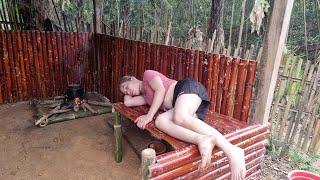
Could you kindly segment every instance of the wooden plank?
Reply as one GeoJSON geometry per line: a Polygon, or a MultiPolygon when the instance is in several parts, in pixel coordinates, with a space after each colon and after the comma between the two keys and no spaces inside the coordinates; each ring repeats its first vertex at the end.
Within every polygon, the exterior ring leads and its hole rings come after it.
{"type": "Polygon", "coordinates": [[[231,57],[227,57],[227,61],[226,61],[224,73],[223,88],[222,93],[221,108],[220,113],[226,115],[226,111],[227,97],[229,90],[229,85],[231,69],[232,58],[231,57]]]}
{"type": "Polygon", "coordinates": [[[231,68],[231,73],[229,83],[228,93],[226,99],[227,99],[226,104],[226,108],[225,115],[232,116],[233,112],[233,108],[235,96],[236,83],[237,77],[237,72],[240,59],[238,58],[233,58],[231,68]]]}
{"type": "Polygon", "coordinates": [[[61,87],[60,80],[60,70],[59,63],[58,50],[58,46],[56,38],[56,34],[53,32],[51,33],[50,33],[52,44],[53,56],[53,60],[52,64],[54,68],[54,83],[53,85],[54,89],[53,94],[54,96],[59,95],[61,87]]]}

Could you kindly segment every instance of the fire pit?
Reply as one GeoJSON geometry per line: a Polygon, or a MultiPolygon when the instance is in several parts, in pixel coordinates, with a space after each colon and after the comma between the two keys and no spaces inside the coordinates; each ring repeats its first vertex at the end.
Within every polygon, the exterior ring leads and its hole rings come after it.
{"type": "Polygon", "coordinates": [[[106,113],[111,112],[111,104],[109,100],[101,94],[95,93],[90,92],[86,93],[81,85],[77,84],[70,84],[67,88],[65,96],[60,96],[49,99],[38,101],[40,100],[33,100],[31,104],[35,107],[36,113],[37,118],[34,124],[39,127],[44,127],[48,125],[53,123],[76,119],[78,118],[97,115],[106,113]]]}

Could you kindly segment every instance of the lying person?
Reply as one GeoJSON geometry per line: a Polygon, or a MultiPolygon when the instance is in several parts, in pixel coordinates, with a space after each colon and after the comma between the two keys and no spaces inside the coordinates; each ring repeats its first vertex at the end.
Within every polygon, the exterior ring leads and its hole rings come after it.
{"type": "Polygon", "coordinates": [[[215,145],[222,149],[228,158],[231,168],[231,180],[237,180],[244,179],[246,174],[244,152],[241,148],[235,146],[229,143],[222,134],[212,127],[207,124],[203,121],[210,104],[209,98],[205,88],[202,84],[194,80],[187,78],[178,81],[171,79],[156,71],[148,70],[144,72],[142,81],[139,80],[132,76],[126,76],[122,77],[120,87],[121,92],[125,94],[124,99],[125,106],[130,107],[149,104],[150,108],[147,114],[141,116],[136,119],[137,126],[142,129],[144,129],[146,125],[152,121],[156,113],[160,108],[166,112],[158,115],[155,120],[156,127],[169,135],[181,140],[198,145],[201,156],[201,163],[200,168],[206,168],[211,162],[212,151],[215,145]]]}

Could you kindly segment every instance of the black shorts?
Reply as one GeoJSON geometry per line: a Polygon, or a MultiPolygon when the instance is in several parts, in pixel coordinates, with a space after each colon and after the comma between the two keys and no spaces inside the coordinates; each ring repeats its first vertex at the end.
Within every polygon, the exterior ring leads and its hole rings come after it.
{"type": "Polygon", "coordinates": [[[197,115],[199,119],[204,120],[206,114],[210,104],[210,102],[208,94],[205,88],[201,83],[189,78],[185,78],[183,79],[178,81],[176,85],[175,86],[173,97],[173,108],[175,105],[175,103],[178,97],[183,94],[195,94],[199,96],[202,100],[202,101],[196,112],[197,115]]]}

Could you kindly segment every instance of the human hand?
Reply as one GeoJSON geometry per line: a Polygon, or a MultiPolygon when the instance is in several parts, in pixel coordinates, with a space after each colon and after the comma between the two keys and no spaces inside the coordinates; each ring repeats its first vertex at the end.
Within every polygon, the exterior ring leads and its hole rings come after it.
{"type": "Polygon", "coordinates": [[[135,120],[135,123],[137,123],[137,126],[141,129],[145,129],[146,125],[152,121],[153,119],[153,117],[147,114],[143,115],[139,117],[135,120]]]}

